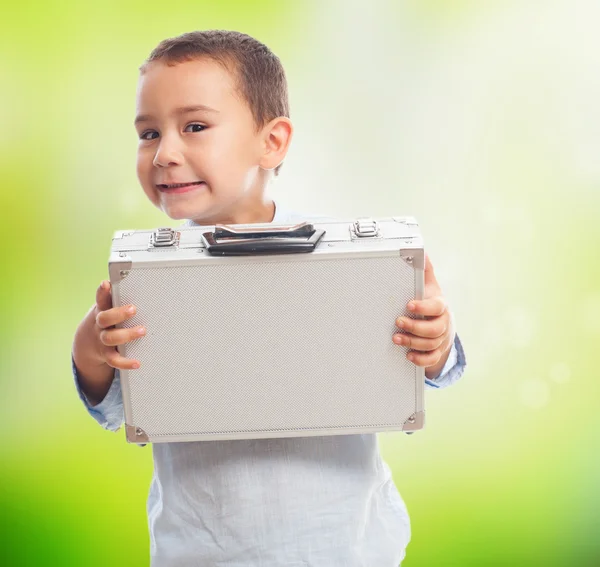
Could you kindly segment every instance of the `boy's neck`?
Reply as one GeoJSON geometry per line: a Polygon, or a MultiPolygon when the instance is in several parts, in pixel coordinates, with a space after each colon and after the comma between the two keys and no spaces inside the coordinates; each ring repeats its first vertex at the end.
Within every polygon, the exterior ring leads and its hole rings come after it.
{"type": "Polygon", "coordinates": [[[203,225],[228,224],[270,223],[274,219],[275,211],[275,204],[273,200],[266,198],[260,201],[249,202],[239,203],[235,210],[228,215],[216,217],[192,219],[196,224],[203,225]]]}

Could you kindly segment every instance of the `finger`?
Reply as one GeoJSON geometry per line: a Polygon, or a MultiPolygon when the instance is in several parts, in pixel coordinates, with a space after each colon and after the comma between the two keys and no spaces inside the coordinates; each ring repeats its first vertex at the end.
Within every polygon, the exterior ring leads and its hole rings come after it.
{"type": "Polygon", "coordinates": [[[422,367],[427,367],[432,366],[438,363],[442,356],[442,352],[439,348],[429,352],[409,351],[407,354],[407,358],[417,366],[422,367]]]}
{"type": "Polygon", "coordinates": [[[437,296],[428,298],[421,300],[411,300],[407,306],[410,311],[416,314],[432,317],[440,316],[445,312],[447,305],[443,296],[437,296]]]}
{"type": "Polygon", "coordinates": [[[103,280],[97,290],[96,295],[96,302],[99,311],[105,311],[112,308],[111,286],[110,283],[105,280],[103,280]]]}
{"type": "Polygon", "coordinates": [[[116,349],[112,348],[108,348],[105,354],[105,359],[107,364],[112,367],[118,369],[135,369],[139,368],[140,364],[138,360],[133,359],[129,359],[120,355],[120,354],[116,349]]]}
{"type": "Polygon", "coordinates": [[[399,317],[396,321],[396,325],[401,329],[419,337],[428,338],[437,338],[442,336],[448,330],[449,317],[447,313],[442,316],[426,320],[416,319],[412,319],[408,317],[399,317]]]}
{"type": "Polygon", "coordinates": [[[446,341],[446,337],[444,334],[440,337],[432,339],[421,338],[410,334],[397,333],[392,337],[395,344],[401,345],[411,349],[422,351],[431,351],[443,346],[446,341]]]}
{"type": "Polygon", "coordinates": [[[116,346],[125,344],[131,342],[140,338],[146,334],[146,329],[141,326],[136,326],[138,327],[123,329],[118,329],[102,330],[100,333],[100,341],[106,346],[116,346]]]}
{"type": "Polygon", "coordinates": [[[96,322],[98,326],[104,329],[125,321],[133,317],[136,312],[136,307],[133,305],[125,305],[123,306],[109,309],[106,311],[102,311],[96,315],[96,322]]]}

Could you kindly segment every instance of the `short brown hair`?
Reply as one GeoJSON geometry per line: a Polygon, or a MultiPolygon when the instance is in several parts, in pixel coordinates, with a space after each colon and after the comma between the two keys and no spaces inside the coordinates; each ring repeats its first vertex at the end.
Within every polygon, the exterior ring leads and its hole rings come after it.
{"type": "MultiPolygon", "coordinates": [[[[257,128],[261,128],[271,120],[280,116],[289,117],[288,87],[284,70],[279,58],[266,46],[251,36],[236,31],[218,30],[203,30],[185,33],[181,35],[163,40],[152,52],[140,68],[140,72],[144,72],[146,66],[153,61],[161,60],[170,65],[203,57],[208,57],[223,65],[229,71],[235,73],[237,81],[237,88],[247,103],[252,113],[257,128]]],[[[279,165],[275,170],[276,175],[279,170],[279,165]]]]}

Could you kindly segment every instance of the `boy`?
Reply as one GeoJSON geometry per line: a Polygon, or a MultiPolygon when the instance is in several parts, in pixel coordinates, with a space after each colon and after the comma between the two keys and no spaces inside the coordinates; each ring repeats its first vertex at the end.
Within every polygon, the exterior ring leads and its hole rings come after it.
{"type": "MultiPolygon", "coordinates": [[[[316,437],[153,444],[154,470],[148,501],[148,514],[153,567],[195,566],[264,567],[398,567],[411,534],[406,508],[393,483],[389,469],[380,457],[375,434],[316,437]]],[[[288,109],[286,80],[280,61],[267,47],[250,37],[237,32],[205,31],[190,33],[161,42],[140,69],[135,123],[139,139],[137,174],[142,187],[151,202],[173,219],[187,219],[186,225],[265,222],[286,223],[313,217],[284,211],[264,196],[266,186],[285,158],[292,135],[288,109]]],[[[120,357],[115,346],[144,337],[144,328],[117,329],[113,326],[133,316],[135,306],[112,308],[109,282],[102,282],[96,293],[96,301],[75,332],[72,356],[73,370],[80,396],[92,416],[105,428],[115,431],[124,423],[119,370],[139,368],[141,362],[120,357]]],[[[428,316],[424,321],[400,317],[395,323],[405,331],[389,338],[396,343],[410,346],[413,363],[425,367],[429,386],[442,388],[456,381],[463,373],[466,361],[431,265],[427,259],[425,300],[415,302],[415,312],[428,316]]]]}

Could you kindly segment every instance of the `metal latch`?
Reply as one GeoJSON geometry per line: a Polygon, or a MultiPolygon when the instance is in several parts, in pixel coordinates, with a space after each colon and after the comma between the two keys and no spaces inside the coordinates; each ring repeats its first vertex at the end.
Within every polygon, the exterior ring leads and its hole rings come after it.
{"type": "Polygon", "coordinates": [[[373,237],[378,235],[378,229],[377,222],[371,218],[367,217],[357,219],[354,223],[354,231],[357,237],[373,237]]]}
{"type": "Polygon", "coordinates": [[[177,245],[179,237],[179,233],[172,229],[167,227],[168,228],[158,228],[151,234],[150,238],[149,247],[167,247],[177,245]]]}

